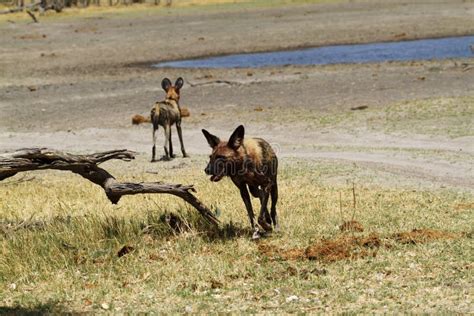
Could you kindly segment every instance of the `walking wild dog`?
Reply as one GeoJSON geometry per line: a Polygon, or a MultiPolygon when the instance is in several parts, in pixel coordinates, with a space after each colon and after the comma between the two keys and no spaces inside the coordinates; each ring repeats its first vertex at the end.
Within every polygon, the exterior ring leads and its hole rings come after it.
{"type": "Polygon", "coordinates": [[[229,176],[235,185],[239,188],[241,196],[245,204],[253,231],[253,238],[256,239],[260,237],[260,233],[254,222],[254,214],[250,198],[249,191],[255,197],[259,197],[261,204],[260,213],[258,219],[258,224],[266,231],[272,231],[272,223],[277,230],[278,228],[278,222],[276,208],[278,197],[277,176],[278,160],[271,146],[264,140],[260,138],[244,138],[245,128],[241,124],[232,134],[228,141],[222,141],[216,136],[203,129],[202,131],[212,150],[209,163],[205,169],[205,173],[211,176],[210,180],[214,182],[220,181],[225,176],[229,176]],[[271,214],[269,214],[267,206],[270,195],[271,197],[271,214]]]}
{"type": "Polygon", "coordinates": [[[174,87],[168,78],[164,78],[161,83],[162,87],[166,93],[166,97],[164,101],[158,102],[151,108],[150,120],[153,126],[153,133],[152,162],[157,161],[155,160],[156,150],[156,133],[160,125],[164,128],[165,141],[164,144],[164,153],[163,160],[169,160],[175,157],[173,154],[171,131],[171,125],[176,124],[178,135],[181,147],[181,151],[184,157],[189,157],[185,150],[183,142],[181,126],[181,110],[179,105],[180,91],[185,81],[180,77],[176,80],[174,87]]]}

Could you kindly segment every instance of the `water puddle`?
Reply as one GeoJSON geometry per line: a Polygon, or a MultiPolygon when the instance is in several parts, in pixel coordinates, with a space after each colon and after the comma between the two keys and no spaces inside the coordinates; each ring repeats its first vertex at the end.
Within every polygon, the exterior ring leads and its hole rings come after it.
{"type": "Polygon", "coordinates": [[[194,68],[246,68],[272,66],[295,65],[333,64],[346,63],[365,63],[391,61],[424,60],[474,57],[474,36],[416,40],[399,42],[387,42],[367,44],[340,45],[302,49],[298,50],[257,53],[241,54],[186,60],[164,62],[152,65],[153,67],[194,68]]]}

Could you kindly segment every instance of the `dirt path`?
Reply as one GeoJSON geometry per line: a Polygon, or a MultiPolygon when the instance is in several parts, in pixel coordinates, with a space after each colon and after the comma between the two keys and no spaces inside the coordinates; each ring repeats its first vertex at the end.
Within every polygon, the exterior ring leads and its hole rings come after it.
{"type": "MultiPolygon", "coordinates": [[[[282,157],[300,157],[343,161],[441,185],[474,190],[472,163],[474,152],[474,132],[468,126],[462,137],[439,134],[421,134],[408,124],[403,130],[389,131],[372,127],[375,123],[371,117],[352,118],[346,126],[344,116],[351,117],[351,107],[364,105],[377,113],[394,104],[429,98],[460,98],[473,96],[474,70],[465,69],[474,63],[473,59],[457,61],[390,63],[366,65],[346,65],[226,70],[195,70],[151,69],[148,64],[156,61],[235,52],[248,52],[307,46],[474,34],[474,1],[453,1],[446,3],[403,3],[399,1],[364,2],[358,1],[349,3],[296,5],[288,7],[262,8],[227,6],[220,9],[174,9],[76,17],[43,18],[39,24],[0,22],[0,151],[29,146],[45,146],[77,152],[118,148],[127,148],[149,154],[151,132],[148,126],[132,127],[129,118],[136,113],[146,113],[154,101],[163,97],[159,82],[165,76],[186,78],[186,85],[182,92],[182,104],[191,108],[192,116],[184,122],[185,142],[191,154],[207,154],[208,148],[199,130],[203,127],[225,137],[238,123],[244,123],[249,134],[265,137],[279,148],[282,157]],[[421,156],[412,155],[413,150],[424,151],[421,156]],[[227,81],[231,84],[220,84],[216,80],[227,81]]],[[[448,118],[454,115],[458,109],[446,114],[448,118]]],[[[449,124],[457,124],[456,120],[449,120],[449,124]]]]}

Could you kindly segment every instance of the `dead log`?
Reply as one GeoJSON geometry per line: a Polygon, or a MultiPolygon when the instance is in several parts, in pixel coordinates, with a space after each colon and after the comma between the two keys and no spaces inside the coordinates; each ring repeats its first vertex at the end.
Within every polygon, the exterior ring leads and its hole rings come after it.
{"type": "Polygon", "coordinates": [[[170,184],[159,182],[138,183],[124,182],[119,182],[108,172],[104,169],[100,168],[97,164],[113,159],[129,161],[135,158],[134,153],[127,150],[116,150],[97,153],[86,155],[76,155],[52,150],[45,148],[26,148],[10,153],[0,154],[0,181],[15,175],[20,172],[29,171],[50,169],[71,171],[102,187],[107,197],[113,204],[117,204],[123,195],[129,195],[151,193],[162,193],[174,195],[184,200],[195,208],[210,223],[217,225],[219,221],[208,207],[207,207],[191,193],[196,191],[192,185],[170,184]]]}

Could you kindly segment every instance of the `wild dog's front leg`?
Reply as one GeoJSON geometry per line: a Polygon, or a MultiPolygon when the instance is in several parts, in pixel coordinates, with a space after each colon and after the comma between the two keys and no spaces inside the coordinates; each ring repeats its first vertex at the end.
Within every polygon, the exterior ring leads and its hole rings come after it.
{"type": "Polygon", "coordinates": [[[260,238],[260,234],[258,230],[258,226],[257,228],[254,221],[254,214],[250,198],[249,193],[245,184],[240,184],[239,187],[241,195],[242,198],[246,207],[253,232],[252,239],[256,239],[260,238]]]}
{"type": "Polygon", "coordinates": [[[182,150],[183,157],[189,157],[189,156],[186,152],[184,146],[182,134],[181,123],[179,120],[176,124],[178,135],[181,147],[181,152],[182,150]]]}

